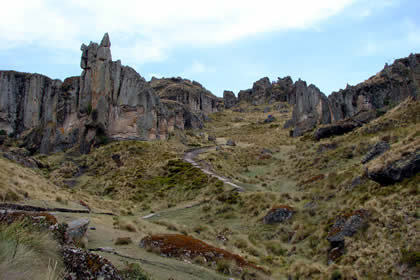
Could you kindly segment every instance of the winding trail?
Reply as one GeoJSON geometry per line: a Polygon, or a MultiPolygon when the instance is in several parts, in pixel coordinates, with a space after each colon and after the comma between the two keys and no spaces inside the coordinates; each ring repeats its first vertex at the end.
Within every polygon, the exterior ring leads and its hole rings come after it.
{"type": "Polygon", "coordinates": [[[206,174],[219,180],[233,187],[235,191],[244,192],[245,190],[240,186],[234,183],[229,179],[220,175],[216,174],[209,166],[205,166],[199,163],[196,159],[199,155],[213,148],[214,147],[208,147],[204,148],[200,148],[191,150],[185,152],[184,156],[184,160],[190,163],[201,170],[206,174]]]}
{"type": "MultiPolygon", "coordinates": [[[[187,162],[191,164],[195,167],[200,169],[201,171],[210,176],[216,178],[221,181],[233,187],[233,191],[244,192],[246,191],[240,186],[234,183],[227,178],[222,176],[215,173],[211,170],[210,166],[205,166],[199,163],[196,159],[199,155],[213,148],[214,147],[206,147],[204,148],[200,148],[196,149],[188,150],[184,153],[183,159],[187,162]]],[[[162,214],[171,211],[164,211],[166,212],[153,213],[146,215],[141,218],[145,219],[149,219],[156,216],[160,216],[162,214]]],[[[198,203],[181,208],[175,210],[186,209],[196,207],[208,202],[209,201],[203,201],[198,203]]]]}

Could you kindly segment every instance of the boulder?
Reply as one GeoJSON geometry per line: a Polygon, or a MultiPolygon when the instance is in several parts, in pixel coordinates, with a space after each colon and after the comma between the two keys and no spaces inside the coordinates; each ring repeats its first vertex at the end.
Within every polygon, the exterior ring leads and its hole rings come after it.
{"type": "Polygon", "coordinates": [[[363,158],[361,162],[364,164],[376,158],[384,153],[388,150],[390,149],[390,144],[384,141],[379,141],[381,142],[376,143],[367,153],[363,158]]]}
{"type": "Polygon", "coordinates": [[[264,121],[264,123],[271,123],[277,120],[276,119],[273,115],[268,115],[268,116],[264,121]]]}
{"type": "Polygon", "coordinates": [[[116,280],[120,280],[122,279],[117,269],[113,265],[112,263],[103,257],[84,250],[79,248],[64,247],[63,252],[63,258],[66,269],[66,274],[64,277],[65,280],[88,280],[93,279],[116,280]]]}
{"type": "Polygon", "coordinates": [[[324,126],[317,128],[313,136],[314,139],[318,141],[321,139],[326,138],[333,136],[342,135],[351,131],[360,126],[359,124],[353,121],[344,121],[324,126]]]}
{"type": "Polygon", "coordinates": [[[232,139],[228,139],[226,143],[227,146],[236,146],[236,144],[232,139]]]}
{"type": "Polygon", "coordinates": [[[286,206],[278,206],[274,207],[265,215],[263,219],[264,223],[268,224],[281,223],[291,218],[295,212],[295,211],[292,207],[286,206]]]}
{"type": "MultiPolygon", "coordinates": [[[[420,145],[411,152],[409,148],[405,151],[401,151],[400,156],[394,157],[389,156],[387,161],[385,160],[376,162],[372,161],[371,165],[368,165],[368,177],[372,180],[382,185],[388,185],[396,183],[401,181],[406,178],[408,178],[420,172],[420,145]]],[[[387,152],[381,156],[383,157],[387,155],[387,152]]]]}
{"type": "Polygon", "coordinates": [[[74,220],[69,223],[68,224],[67,231],[67,235],[72,241],[76,243],[76,244],[81,242],[86,236],[87,231],[89,226],[90,220],[86,218],[79,218],[81,219],[74,220]]]}
{"type": "Polygon", "coordinates": [[[330,248],[328,252],[328,261],[330,262],[334,261],[339,257],[345,253],[345,237],[351,237],[367,224],[368,213],[365,209],[361,209],[356,211],[338,216],[333,225],[330,229],[328,234],[327,239],[330,243],[330,248]]]}

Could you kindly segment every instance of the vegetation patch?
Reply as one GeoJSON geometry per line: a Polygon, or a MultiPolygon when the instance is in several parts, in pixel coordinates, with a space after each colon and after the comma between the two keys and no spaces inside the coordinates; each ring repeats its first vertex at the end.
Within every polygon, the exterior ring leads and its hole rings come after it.
{"type": "Polygon", "coordinates": [[[220,263],[221,260],[228,261],[233,261],[240,267],[249,267],[261,270],[261,268],[249,262],[240,256],[229,252],[223,249],[217,248],[202,241],[189,236],[176,234],[162,234],[158,235],[153,235],[143,238],[141,242],[141,246],[153,250],[157,249],[160,254],[170,257],[193,259],[193,258],[200,257],[204,258],[206,263],[220,263]]]}

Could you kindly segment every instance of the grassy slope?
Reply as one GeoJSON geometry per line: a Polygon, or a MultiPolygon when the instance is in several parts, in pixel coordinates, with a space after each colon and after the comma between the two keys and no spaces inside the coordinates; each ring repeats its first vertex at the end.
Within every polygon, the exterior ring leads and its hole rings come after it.
{"type": "MultiPolygon", "coordinates": [[[[88,155],[81,156],[71,152],[38,157],[51,168],[37,172],[22,168],[0,158],[2,182],[0,190],[4,198],[9,189],[27,202],[77,206],[80,199],[92,207],[115,211],[120,217],[90,216],[97,231],[91,231],[89,248],[111,246],[128,255],[179,267],[174,279],[195,279],[186,271],[191,269],[196,273],[203,273],[205,279],[217,279],[223,276],[197,266],[161,257],[138,248],[137,244],[145,235],[163,233],[184,233],[240,255],[272,272],[272,279],[287,279],[288,275],[302,279],[326,279],[340,274],[345,279],[396,279],[416,274],[415,268],[408,268],[402,263],[408,252],[418,252],[418,191],[420,175],[387,187],[382,187],[367,179],[354,188],[349,187],[354,178],[364,175],[365,167],[359,162],[371,145],[384,138],[396,147],[419,140],[420,104],[414,103],[403,105],[368,125],[346,135],[315,142],[307,136],[292,140],[282,126],[292,113],[262,112],[265,106],[243,106],[244,113],[228,110],[214,114],[203,130],[175,136],[168,142],[128,142],[112,143],[97,149],[88,155]],[[334,264],[328,266],[326,256],[329,245],[325,238],[336,216],[362,208],[370,212],[369,227],[346,241],[347,253],[334,264]],[[181,158],[186,143],[195,146],[212,144],[203,135],[216,135],[218,144],[232,138],[238,145],[234,147],[224,147],[219,151],[212,150],[199,156],[218,173],[234,180],[245,187],[246,193],[233,194],[215,180],[204,177],[201,172],[176,160],[181,158]],[[280,225],[263,225],[262,219],[269,209],[278,204],[289,205],[297,209],[296,216],[280,225]],[[130,245],[120,246],[112,245],[116,238],[130,236],[134,242],[130,245]],[[278,119],[270,124],[261,124],[269,113],[278,119]],[[141,217],[152,212],[161,213],[147,220],[141,217]],[[123,164],[119,166],[111,157],[118,154],[123,164]],[[262,149],[269,149],[273,153],[268,156],[262,149]],[[42,172],[49,180],[40,177],[42,172]],[[200,202],[198,206],[185,208],[200,202]],[[65,187],[70,182],[73,188],[65,187]]],[[[142,265],[158,279],[168,279],[168,270],[158,265],[142,265]]],[[[109,254],[111,260],[122,266],[124,261],[109,254]]],[[[60,215],[63,221],[78,215],[60,215]]]]}

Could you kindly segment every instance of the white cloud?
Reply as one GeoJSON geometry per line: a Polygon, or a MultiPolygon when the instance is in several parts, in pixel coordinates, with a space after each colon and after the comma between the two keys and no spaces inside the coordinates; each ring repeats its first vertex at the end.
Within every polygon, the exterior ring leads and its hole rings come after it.
{"type": "Polygon", "coordinates": [[[51,0],[29,0],[27,1],[7,1],[2,4],[2,11],[0,19],[0,49],[33,44],[40,46],[68,50],[77,50],[81,42],[87,40],[99,40],[102,33],[109,32],[114,45],[113,52],[123,59],[130,56],[130,60],[138,63],[164,60],[172,48],[181,46],[221,44],[244,38],[258,33],[293,29],[312,28],[324,20],[339,13],[352,4],[361,0],[285,0],[235,1],[218,0],[208,1],[186,0],[151,1],[135,0],[75,0],[71,1],[51,0]]]}

